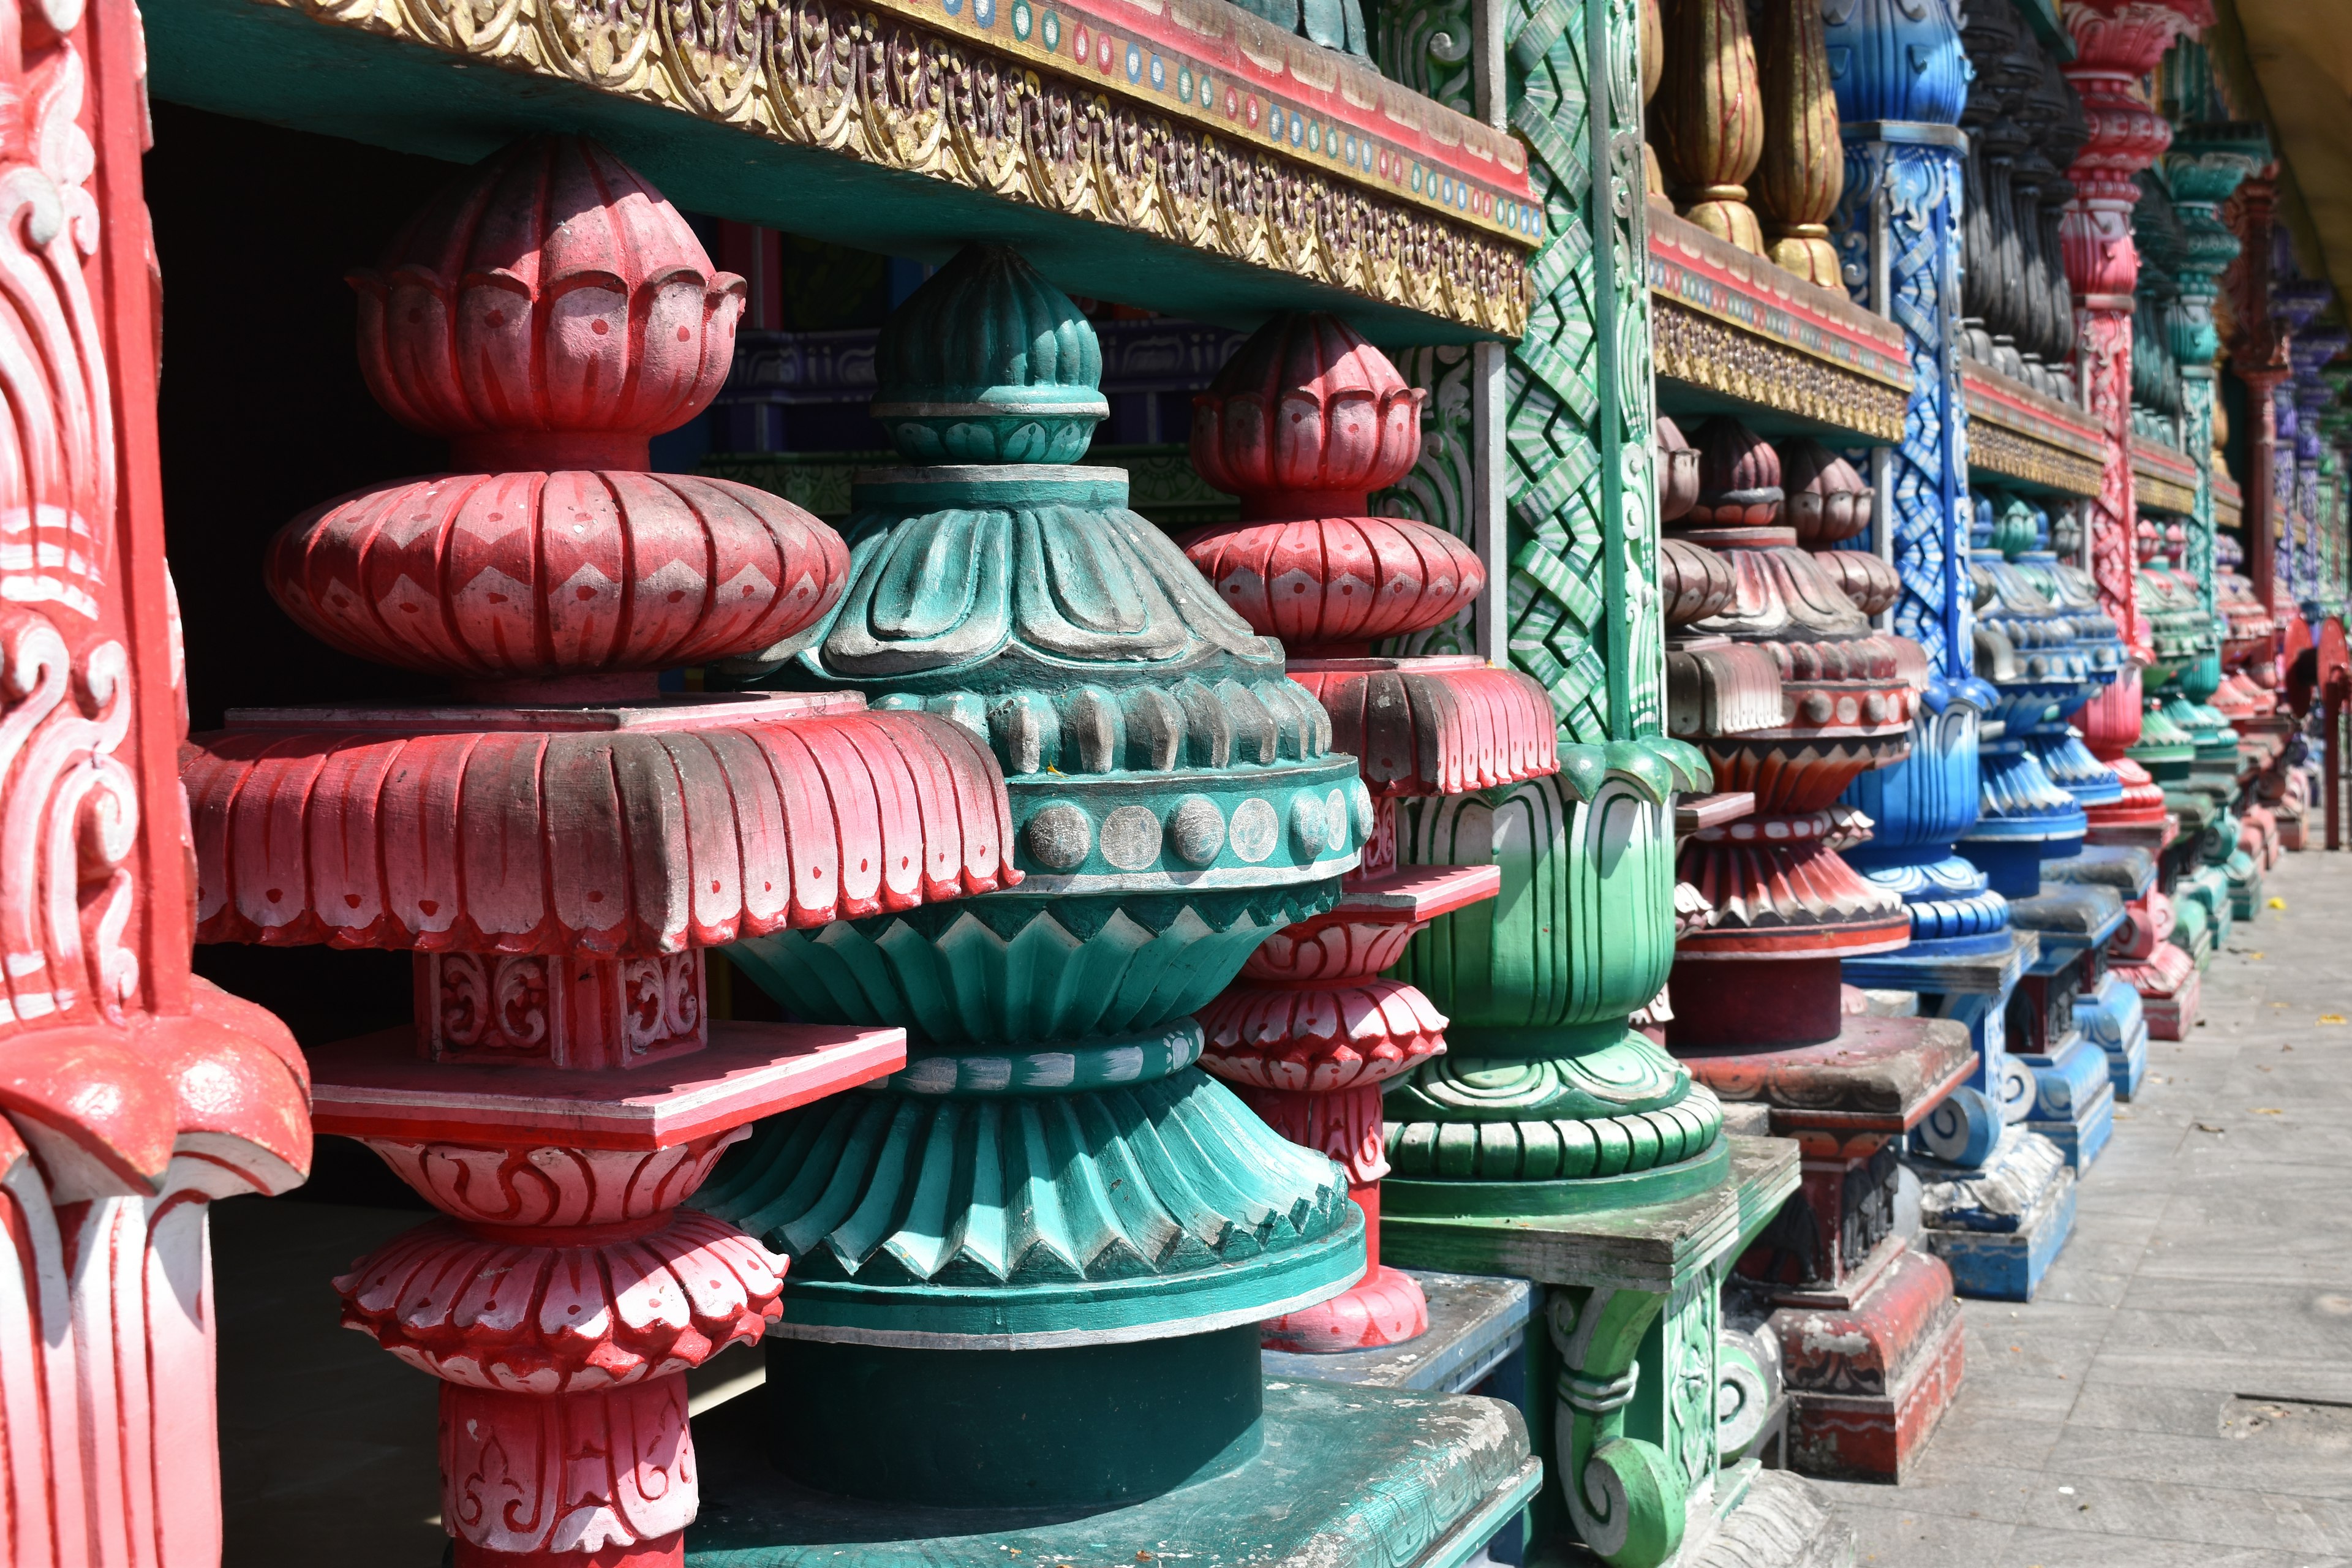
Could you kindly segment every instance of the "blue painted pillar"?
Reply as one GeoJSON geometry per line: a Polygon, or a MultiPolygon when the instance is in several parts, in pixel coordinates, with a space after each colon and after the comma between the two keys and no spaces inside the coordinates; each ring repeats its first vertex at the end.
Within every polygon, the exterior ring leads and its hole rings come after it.
{"type": "Polygon", "coordinates": [[[2029,1293],[2071,1222],[2071,1176],[2049,1143],[2021,1127],[2036,1104],[2031,1075],[2009,1058],[2005,1016],[2011,993],[2039,949],[2036,938],[2013,930],[2007,900],[1954,847],[1979,819],[1979,729],[1996,695],[1974,672],[1966,408],[1958,378],[1962,201],[1967,139],[1958,127],[1970,74],[1952,0],[1832,0],[1825,9],[1826,40],[1846,152],[1845,190],[1835,223],[1845,279],[1853,298],[1902,328],[1915,372],[1903,443],[1875,458],[1881,530],[1903,585],[1892,627],[1926,649],[1930,668],[1906,763],[1861,777],[1844,798],[1876,822],[1874,838],[1846,855],[1866,876],[1901,894],[1912,914],[1912,944],[1903,952],[1844,963],[1851,984],[1918,993],[1922,1008],[1968,1024],[1979,1051],[1974,1086],[1957,1091],[1917,1133],[1929,1244],[1950,1263],[1962,1293],[2018,1297],[2029,1293]],[[2050,1197],[2022,1205],[2039,1223],[1989,1237],[1968,1194],[1997,1166],[2013,1185],[2050,1197]]]}
{"type": "MultiPolygon", "coordinates": [[[[1850,983],[1903,990],[1936,990],[1940,961],[2004,956],[2015,946],[2006,901],[1953,847],[1978,819],[1978,727],[1993,694],[1973,674],[1972,592],[1968,574],[1967,419],[1959,382],[1958,335],[1964,135],[1958,127],[1969,68],[1947,0],[1901,5],[1891,0],[1856,0],[1830,9],[1825,36],[1846,150],[1845,188],[1836,223],[1845,280],[1857,301],[1896,321],[1904,332],[1915,375],[1901,446],[1875,456],[1880,525],[1902,582],[1891,629],[1917,642],[1928,658],[1927,682],[1906,763],[1861,776],[1844,797],[1876,823],[1873,839],[1844,853],[1852,865],[1903,898],[1913,918],[1909,949],[1847,965],[1850,983]]],[[[1986,1052],[1987,1020],[1971,1016],[1982,1055],[1986,1052]]],[[[1967,1011],[1983,1013],[1987,998],[1976,999],[1967,1011]]]]}

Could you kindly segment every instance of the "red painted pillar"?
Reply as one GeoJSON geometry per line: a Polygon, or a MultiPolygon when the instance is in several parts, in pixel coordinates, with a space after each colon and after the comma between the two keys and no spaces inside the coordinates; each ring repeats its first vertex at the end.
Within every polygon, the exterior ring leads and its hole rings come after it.
{"type": "Polygon", "coordinates": [[[1368,1272],[1349,1292],[1268,1321],[1264,1342],[1280,1350],[1328,1352],[1399,1342],[1426,1330],[1427,1304],[1413,1280],[1378,1261],[1378,1182],[1386,1173],[1381,1087],[1444,1050],[1444,1018],[1414,985],[1381,976],[1428,921],[1497,893],[1497,867],[1398,866],[1394,805],[1402,797],[1459,795],[1552,773],[1559,765],[1550,698],[1532,677],[1467,657],[1372,658],[1374,643],[1433,631],[1468,608],[1488,584],[1470,543],[1415,519],[1370,517],[1370,494],[1402,479],[1419,459],[1422,391],[1408,386],[1388,359],[1335,316],[1277,317],[1246,341],[1196,404],[1192,459],[1209,483],[1242,497],[1242,522],[1197,530],[1179,541],[1226,604],[1259,633],[1284,640],[1289,676],[1316,694],[1333,724],[1333,749],[1360,758],[1361,802],[1377,821],[1360,868],[1344,879],[1337,908],[1276,932],[1200,1017],[1208,1040],[1202,1068],[1228,1082],[1276,1131],[1341,1163],[1367,1223],[1368,1272]]]}
{"type": "Polygon", "coordinates": [[[683,1373],[778,1320],[784,1261],[729,1225],[684,1205],[752,1121],[898,1069],[904,1031],[711,1021],[702,950],[741,938],[990,890],[1014,880],[1002,774],[979,741],[936,715],[866,712],[856,695],[662,695],[657,671],[763,649],[814,625],[842,595],[849,555],[837,535],[786,501],[740,484],[647,471],[647,441],[706,407],[730,367],[745,280],[713,268],[686,221],[631,170],[593,142],[558,137],[519,143],[460,175],[396,237],[379,268],[358,274],[361,363],[376,399],[410,427],[450,439],[454,472],[386,483],[317,508],[278,532],[264,567],[272,595],[304,629],[348,653],[450,679],[453,698],[433,706],[267,712],[192,746],[186,766],[205,940],[412,950],[414,1026],[314,1049],[320,1128],[363,1141],[443,1215],[387,1243],[335,1282],[346,1323],[441,1383],[442,1517],[460,1568],[675,1568],[699,1501],[683,1373]]]}
{"type": "Polygon", "coordinates": [[[2225,276],[2234,324],[2231,351],[2231,367],[2246,388],[2248,470],[2242,498],[2247,573],[2257,602],[2266,613],[2276,614],[2273,542],[2278,527],[2274,492],[2277,437],[2273,393],[2292,374],[2286,338],[2272,315],[2270,279],[2277,191],[2277,164],[2272,164],[2240,184],[2225,213],[2242,248],[2225,276]]]}
{"type": "Polygon", "coordinates": [[[302,1055],[277,1019],[193,976],[178,751],[184,738],[184,689],[176,603],[165,557],[156,422],[157,294],[141,174],[147,128],[141,25],[131,0],[0,1],[0,1461],[10,1479],[0,1549],[9,1562],[120,1567],[217,1563],[221,1528],[207,1219],[210,1200],[298,1185],[311,1157],[302,1055]]]}
{"type": "Polygon", "coordinates": [[[2105,436],[2101,489],[2089,505],[2091,568],[2103,608],[2116,622],[2132,662],[2115,683],[2080,712],[2087,745],[2124,783],[2121,801],[2088,808],[2095,836],[2120,837],[2155,847],[2164,834],[2163,792],[2125,752],[2139,739],[2143,705],[2140,669],[2153,660],[2152,638],[2139,609],[2136,566],[2137,518],[2130,456],[2132,320],[2139,266],[2130,220],[2139,195],[2136,177],[2159,157],[2170,141],[2170,127],[2137,89],[2174,38],[2212,20],[2207,0],[2079,0],[2065,10],[2078,55],[2062,69],[2081,95],[2090,135],[2067,174],[2077,193],[2062,217],[2063,258],[2076,307],[2076,358],[2090,410],[2105,436]]]}

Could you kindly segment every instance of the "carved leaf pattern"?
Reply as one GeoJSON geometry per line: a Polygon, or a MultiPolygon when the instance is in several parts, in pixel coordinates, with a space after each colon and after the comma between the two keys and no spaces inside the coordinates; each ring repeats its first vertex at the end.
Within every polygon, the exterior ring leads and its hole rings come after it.
{"type": "MultiPolygon", "coordinates": [[[[137,782],[116,754],[131,724],[128,661],[104,588],[114,524],[116,466],[106,357],[82,269],[100,242],[93,144],[82,126],[86,70],[75,44],[62,37],[22,61],[21,124],[11,125],[0,174],[0,394],[13,416],[0,425],[0,1027],[96,1016],[119,1025],[140,973],[129,930],[137,901],[128,865],[140,822],[137,782]]],[[[61,34],[79,24],[79,5],[60,5],[47,20],[61,34]]]]}

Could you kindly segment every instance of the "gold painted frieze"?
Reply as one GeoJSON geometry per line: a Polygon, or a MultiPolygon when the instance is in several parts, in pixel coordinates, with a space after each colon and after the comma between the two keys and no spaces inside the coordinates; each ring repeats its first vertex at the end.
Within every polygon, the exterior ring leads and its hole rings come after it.
{"type": "Polygon", "coordinates": [[[1900,441],[1907,404],[1910,374],[1900,328],[1832,291],[1819,288],[1677,217],[1654,213],[1651,217],[1650,270],[1656,373],[1664,397],[1678,383],[1710,400],[1721,399],[1881,442],[1900,441]]]}
{"type": "Polygon", "coordinates": [[[1511,338],[1524,331],[1528,308],[1525,259],[1545,237],[1522,143],[1221,0],[738,0],[733,4],[556,0],[254,0],[313,19],[681,112],[793,146],[816,149],[1055,213],[1104,223],[1511,338]]]}
{"type": "Polygon", "coordinates": [[[1968,409],[1968,460],[1971,478],[1987,482],[2021,484],[2067,496],[2092,497],[2099,494],[2104,448],[2100,431],[2086,411],[2042,393],[1978,361],[1961,361],[1963,393],[1968,409]]]}
{"type": "Polygon", "coordinates": [[[2135,437],[2130,445],[2136,505],[2141,509],[2188,516],[2195,513],[2198,493],[2198,473],[2188,456],[2161,445],[2135,437]]]}

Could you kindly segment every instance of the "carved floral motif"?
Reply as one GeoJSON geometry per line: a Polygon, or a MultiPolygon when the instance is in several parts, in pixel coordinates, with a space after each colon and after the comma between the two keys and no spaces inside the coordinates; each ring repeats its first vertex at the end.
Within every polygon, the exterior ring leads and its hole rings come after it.
{"type": "Polygon", "coordinates": [[[320,21],[356,27],[529,74],[558,78],[732,126],[782,142],[828,151],[1071,216],[1088,218],[1510,336],[1524,331],[1528,309],[1523,249],[1506,238],[1350,181],[1018,61],[895,15],[827,0],[757,0],[752,5],[581,5],[570,0],[291,0],[289,8],[320,21]]]}

